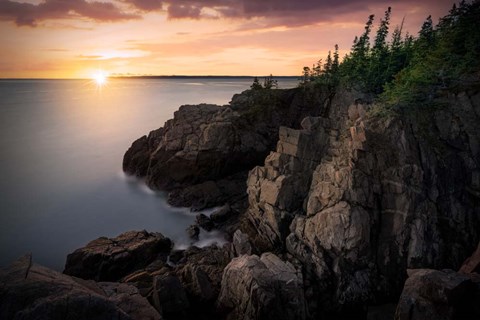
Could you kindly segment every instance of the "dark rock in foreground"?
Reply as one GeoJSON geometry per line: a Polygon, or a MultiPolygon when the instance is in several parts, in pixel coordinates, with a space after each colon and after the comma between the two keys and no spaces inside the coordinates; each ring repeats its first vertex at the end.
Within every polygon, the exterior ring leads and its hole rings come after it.
{"type": "Polygon", "coordinates": [[[460,319],[467,320],[480,319],[480,277],[472,277],[449,270],[414,269],[416,270],[409,270],[409,277],[406,282],[397,309],[395,317],[396,320],[421,320],[425,319],[446,320],[460,319]]]}
{"type": "Polygon", "coordinates": [[[116,283],[99,283],[71,277],[32,263],[31,256],[26,256],[14,262],[9,268],[0,270],[0,319],[47,320],[102,320],[107,319],[130,320],[160,320],[160,314],[139,294],[138,289],[131,285],[116,283]]]}
{"type": "Polygon", "coordinates": [[[98,281],[116,281],[134,271],[145,267],[156,259],[160,255],[166,260],[172,246],[171,240],[158,233],[149,233],[145,231],[130,231],[111,239],[104,237],[99,238],[90,242],[84,247],[76,250],[72,253],[68,255],[64,273],[70,275],[85,279],[90,279],[98,281]]]}
{"type": "Polygon", "coordinates": [[[227,319],[297,320],[305,319],[306,315],[302,275],[289,263],[283,261],[272,253],[265,253],[260,257],[255,255],[249,256],[244,255],[233,259],[227,266],[223,274],[221,291],[218,300],[218,307],[227,314],[227,319]]]}

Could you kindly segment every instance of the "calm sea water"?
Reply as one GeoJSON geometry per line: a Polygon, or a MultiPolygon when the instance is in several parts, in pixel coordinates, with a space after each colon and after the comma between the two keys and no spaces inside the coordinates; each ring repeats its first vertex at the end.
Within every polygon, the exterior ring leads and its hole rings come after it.
{"type": "MultiPolygon", "coordinates": [[[[123,154],[135,139],[163,125],[182,104],[214,103],[226,105],[233,95],[248,88],[252,81],[244,78],[223,79],[111,79],[107,85],[100,89],[89,80],[0,80],[0,266],[6,265],[18,257],[28,252],[33,253],[34,261],[61,271],[68,253],[100,236],[112,237],[129,230],[147,230],[153,232],[160,232],[174,240],[179,247],[190,244],[184,231],[194,220],[195,215],[184,208],[172,208],[166,202],[163,194],[151,192],[141,181],[125,177],[121,170],[123,154]]],[[[219,234],[202,233],[200,245],[218,240],[219,234]]],[[[279,80],[280,87],[291,87],[296,85],[296,80],[279,80]]]]}

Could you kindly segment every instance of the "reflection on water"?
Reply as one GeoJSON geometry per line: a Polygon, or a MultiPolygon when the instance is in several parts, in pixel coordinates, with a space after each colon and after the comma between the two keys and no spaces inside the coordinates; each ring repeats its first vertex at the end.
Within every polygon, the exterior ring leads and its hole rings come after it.
{"type": "MultiPolygon", "coordinates": [[[[247,89],[252,81],[248,79],[211,80],[207,79],[194,80],[201,85],[192,85],[192,79],[110,79],[107,85],[100,89],[88,80],[24,80],[20,81],[0,80],[0,265],[4,265],[26,252],[32,252],[36,262],[61,270],[64,265],[66,254],[100,236],[112,237],[129,230],[147,230],[153,232],[160,232],[173,239],[178,247],[184,247],[190,244],[184,231],[194,220],[194,215],[186,209],[169,207],[163,194],[151,191],[142,182],[120,174],[123,154],[135,139],[162,125],[181,104],[209,103],[226,104],[233,94],[247,89]]],[[[219,233],[201,233],[198,245],[206,244],[219,238],[219,233]]]]}

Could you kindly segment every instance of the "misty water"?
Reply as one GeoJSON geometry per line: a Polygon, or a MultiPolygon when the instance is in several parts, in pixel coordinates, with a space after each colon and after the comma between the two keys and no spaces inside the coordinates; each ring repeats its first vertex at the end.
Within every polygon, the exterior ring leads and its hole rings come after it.
{"type": "MultiPolygon", "coordinates": [[[[129,230],[146,230],[152,232],[160,232],[174,240],[177,246],[186,246],[190,243],[184,230],[194,222],[195,214],[184,208],[173,208],[166,203],[164,194],[149,190],[141,181],[124,176],[121,169],[123,154],[135,139],[163,125],[182,104],[214,103],[227,104],[233,95],[248,88],[253,80],[242,78],[208,79],[111,79],[105,87],[99,88],[89,80],[0,80],[0,266],[4,266],[25,253],[32,253],[35,262],[61,271],[68,253],[100,236],[112,237],[129,230]]],[[[202,232],[199,245],[219,241],[222,237],[217,233],[202,232]]],[[[297,85],[294,79],[279,80],[280,87],[291,87],[297,85]]]]}

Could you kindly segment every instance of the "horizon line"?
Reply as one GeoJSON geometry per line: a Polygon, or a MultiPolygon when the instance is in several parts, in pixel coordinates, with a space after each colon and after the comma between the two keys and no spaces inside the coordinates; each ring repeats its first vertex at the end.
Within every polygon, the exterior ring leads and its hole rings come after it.
{"type": "MultiPolygon", "coordinates": [[[[267,75],[112,75],[107,78],[122,79],[126,78],[135,79],[135,78],[139,79],[172,78],[256,78],[254,77],[263,78],[272,76],[274,78],[292,78],[296,77],[299,78],[302,76],[296,75],[281,75],[277,76],[267,75]]],[[[92,80],[92,78],[84,77],[77,78],[53,77],[0,77],[0,80],[92,80]]]]}

